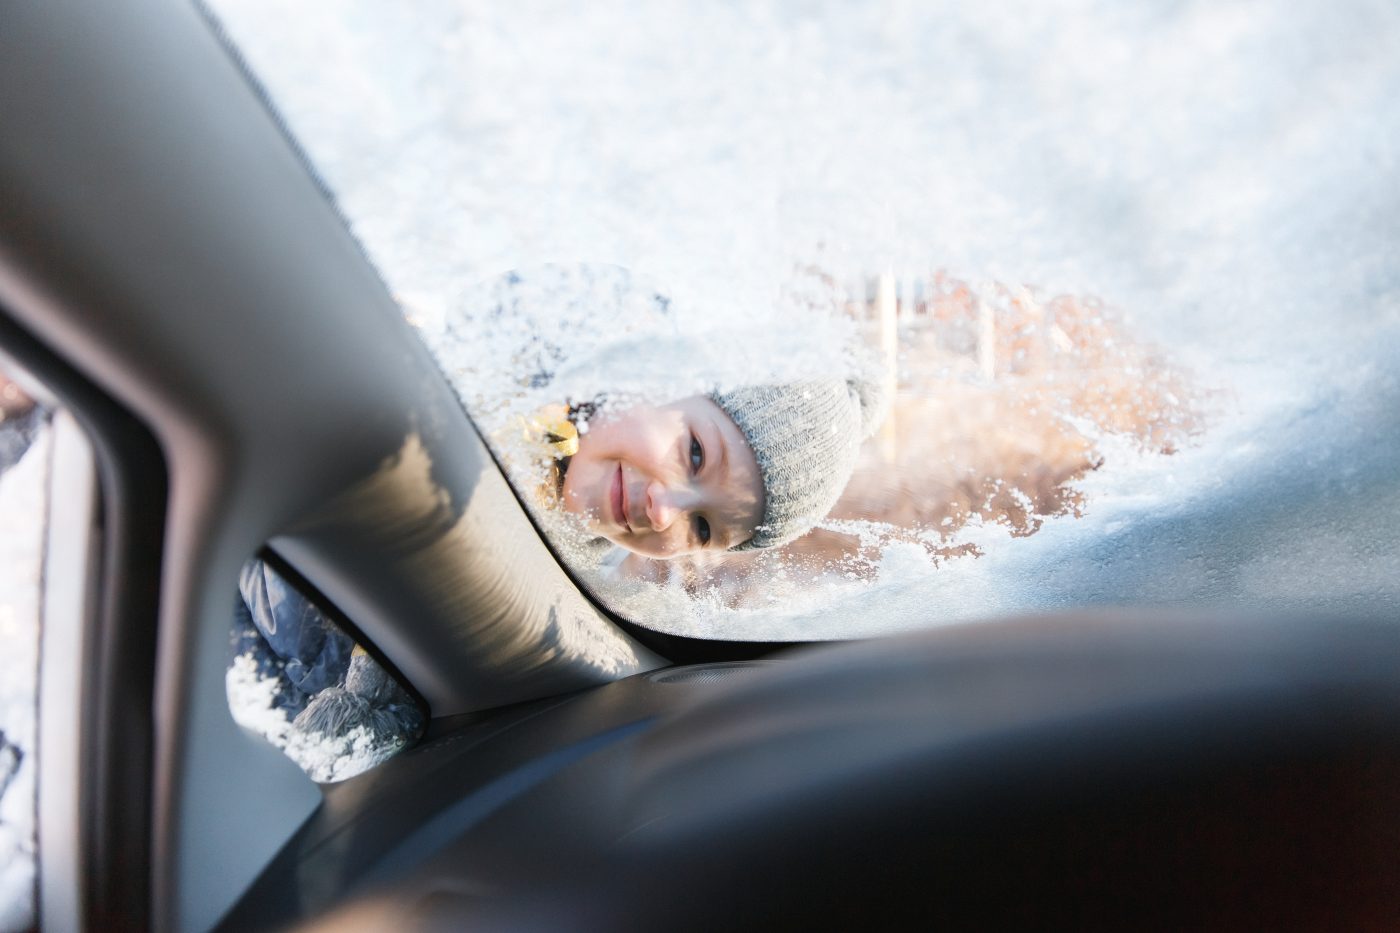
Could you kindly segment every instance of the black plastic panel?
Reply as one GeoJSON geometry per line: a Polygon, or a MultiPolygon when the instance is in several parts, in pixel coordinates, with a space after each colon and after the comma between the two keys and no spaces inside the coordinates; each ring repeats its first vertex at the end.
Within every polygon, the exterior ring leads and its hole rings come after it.
{"type": "Polygon", "coordinates": [[[79,660],[84,694],[77,699],[81,728],[83,785],[77,790],[85,823],[77,828],[83,892],[78,914],[97,929],[141,929],[149,923],[151,790],[153,766],[153,689],[159,597],[158,587],[167,499],[167,474],[161,451],[143,426],[5,315],[0,313],[0,345],[38,379],[78,421],[93,449],[101,495],[98,542],[89,601],[89,632],[84,640],[94,651],[79,660]]]}
{"type": "MultiPolygon", "coordinates": [[[[324,806],[306,823],[224,922],[226,929],[254,929],[324,910],[353,894],[397,881],[439,850],[460,843],[462,836],[493,822],[496,812],[527,796],[596,753],[624,743],[714,687],[716,682],[658,683],[649,675],[641,675],[565,697],[434,722],[421,744],[362,776],[326,788],[324,806]]],[[[526,850],[563,846],[563,835],[575,821],[556,823],[557,835],[535,835],[526,850]]],[[[474,837],[491,849],[498,868],[506,867],[521,848],[514,843],[497,849],[484,833],[474,837]]],[[[741,662],[723,683],[739,683],[763,667],[741,662]]]]}
{"type": "MultiPolygon", "coordinates": [[[[475,722],[404,759],[401,771],[329,804],[249,901],[315,902],[309,913],[349,896],[327,917],[347,929],[713,929],[1072,926],[1092,929],[1393,928],[1400,920],[1393,865],[1400,838],[1400,622],[1102,615],[983,624],[799,653],[715,683],[666,684],[641,676],[497,722],[475,722]]],[[[237,926],[270,919],[245,901],[237,926]]]]}

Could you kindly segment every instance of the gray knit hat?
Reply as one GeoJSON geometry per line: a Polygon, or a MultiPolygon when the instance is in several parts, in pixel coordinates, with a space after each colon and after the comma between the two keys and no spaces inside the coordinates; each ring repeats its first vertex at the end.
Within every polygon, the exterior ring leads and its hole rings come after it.
{"type": "Polygon", "coordinates": [[[853,471],[862,441],[876,430],[884,414],[884,389],[878,381],[833,378],[808,380],[788,384],[752,386],[710,396],[736,424],[751,447],[760,471],[765,494],[763,515],[752,538],[732,550],[776,547],[800,537],[826,516],[837,501],[853,471]]]}

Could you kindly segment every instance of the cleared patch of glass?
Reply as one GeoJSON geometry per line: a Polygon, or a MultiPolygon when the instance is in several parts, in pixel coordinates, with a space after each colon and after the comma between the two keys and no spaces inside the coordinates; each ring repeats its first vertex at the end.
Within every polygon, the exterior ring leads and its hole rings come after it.
{"type": "Polygon", "coordinates": [[[1253,609],[1392,612],[1400,601],[1400,403],[1400,191],[1387,182],[1400,172],[1400,10],[1385,2],[1119,5],[1100,0],[990,8],[944,3],[514,6],[505,9],[442,0],[402,10],[369,3],[304,4],[292,18],[265,0],[217,0],[212,7],[261,79],[559,552],[609,606],[652,627],[720,638],[807,639],[865,635],[1010,612],[1091,605],[1246,606],[1253,609]],[[706,487],[714,464],[726,467],[718,495],[706,487]]]}

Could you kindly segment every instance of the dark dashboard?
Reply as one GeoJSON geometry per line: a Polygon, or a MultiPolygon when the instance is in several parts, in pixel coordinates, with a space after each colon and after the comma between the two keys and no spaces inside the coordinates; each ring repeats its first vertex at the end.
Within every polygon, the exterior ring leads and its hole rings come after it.
{"type": "Polygon", "coordinates": [[[1170,929],[1386,927],[1400,918],[1400,892],[1391,869],[1400,836],[1400,644],[1389,625],[1336,620],[1104,614],[956,627],[888,640],[805,650],[769,660],[674,667],[563,697],[437,723],[422,745],[372,772],[326,789],[325,801],[223,923],[226,929],[259,928],[315,916],[354,929],[749,929],[923,925],[1170,929]]]}

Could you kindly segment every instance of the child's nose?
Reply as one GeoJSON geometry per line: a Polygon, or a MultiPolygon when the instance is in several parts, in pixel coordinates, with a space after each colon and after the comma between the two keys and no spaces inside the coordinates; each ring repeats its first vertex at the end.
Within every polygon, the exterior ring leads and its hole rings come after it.
{"type": "Polygon", "coordinates": [[[667,485],[660,481],[654,481],[648,485],[646,492],[646,513],[652,529],[659,532],[664,531],[674,522],[680,511],[680,506],[674,493],[667,485]]]}

